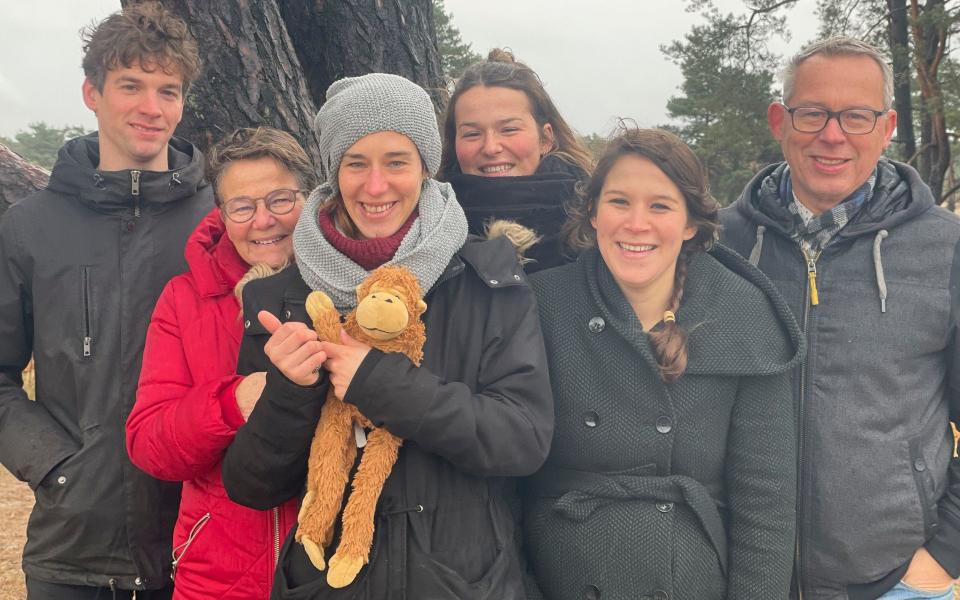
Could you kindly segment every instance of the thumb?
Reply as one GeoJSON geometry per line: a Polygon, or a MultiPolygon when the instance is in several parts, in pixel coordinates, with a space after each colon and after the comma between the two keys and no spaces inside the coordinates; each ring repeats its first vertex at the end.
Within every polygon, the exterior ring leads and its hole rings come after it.
{"type": "Polygon", "coordinates": [[[361,347],[367,347],[367,345],[351,337],[342,327],[340,333],[341,342],[344,346],[361,347]]]}
{"type": "Polygon", "coordinates": [[[258,314],[258,320],[269,333],[272,334],[281,326],[281,321],[271,313],[265,310],[261,310],[258,314]]]}

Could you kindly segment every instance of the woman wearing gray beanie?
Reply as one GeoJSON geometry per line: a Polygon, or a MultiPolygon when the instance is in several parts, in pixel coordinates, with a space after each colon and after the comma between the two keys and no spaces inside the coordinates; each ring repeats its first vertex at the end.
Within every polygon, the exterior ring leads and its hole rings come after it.
{"type": "MultiPolygon", "coordinates": [[[[278,564],[271,599],[524,599],[521,556],[517,543],[517,495],[512,478],[536,471],[546,457],[552,435],[553,407],[544,351],[533,295],[507,238],[484,240],[467,234],[467,221],[450,186],[432,178],[440,163],[440,140],[432,104],[425,90],[396,75],[374,74],[334,82],[314,122],[320,137],[321,168],[327,181],[310,194],[294,234],[295,265],[276,275],[247,284],[243,297],[245,329],[237,372],[267,371],[266,385],[256,408],[225,454],[223,482],[232,500],[262,510],[303,493],[309,448],[328,389],[405,442],[379,499],[369,562],[346,588],[332,588],[291,533],[277,553],[278,564]],[[342,313],[353,308],[357,285],[384,263],[402,265],[414,272],[424,293],[426,336],[422,365],[416,368],[404,355],[380,352],[345,336],[341,345],[318,341],[303,305],[310,290],[323,290],[342,313]]],[[[328,562],[340,536],[337,530],[324,558],[328,562]]]]}

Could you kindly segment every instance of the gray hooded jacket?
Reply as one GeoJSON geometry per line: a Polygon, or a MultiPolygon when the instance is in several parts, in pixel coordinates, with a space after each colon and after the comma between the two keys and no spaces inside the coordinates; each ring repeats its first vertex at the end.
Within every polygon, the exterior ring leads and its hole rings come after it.
{"type": "Polygon", "coordinates": [[[778,165],[768,167],[754,178],[736,203],[721,212],[722,240],[754,263],[779,287],[809,340],[807,360],[795,373],[795,395],[799,429],[799,575],[805,596],[819,599],[876,597],[899,580],[916,550],[923,544],[952,576],[960,575],[960,461],[952,459],[953,441],[948,421],[960,412],[960,368],[956,348],[960,335],[956,326],[960,297],[960,219],[935,205],[930,191],[911,167],[883,159],[872,198],[821,253],[814,267],[820,303],[811,305],[808,265],[790,233],[792,216],[778,200],[758,193],[762,182],[778,165]]]}

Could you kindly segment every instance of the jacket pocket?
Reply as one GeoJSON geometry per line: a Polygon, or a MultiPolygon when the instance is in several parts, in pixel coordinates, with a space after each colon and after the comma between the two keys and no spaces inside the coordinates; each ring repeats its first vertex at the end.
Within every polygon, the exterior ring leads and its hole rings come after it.
{"type": "Polygon", "coordinates": [[[81,267],[81,331],[82,357],[88,359],[92,357],[93,349],[93,316],[94,312],[93,297],[93,287],[92,283],[93,275],[93,267],[85,265],[81,267]]]}
{"type": "Polygon", "coordinates": [[[175,577],[179,565],[187,553],[190,547],[207,524],[211,517],[211,513],[207,512],[197,520],[191,529],[185,541],[172,549],[172,567],[171,576],[175,577]]]}
{"type": "Polygon", "coordinates": [[[929,465],[923,456],[921,448],[921,440],[918,436],[909,441],[910,461],[910,467],[913,475],[922,512],[924,540],[931,538],[939,525],[938,518],[937,504],[935,496],[933,477],[929,465]]]}

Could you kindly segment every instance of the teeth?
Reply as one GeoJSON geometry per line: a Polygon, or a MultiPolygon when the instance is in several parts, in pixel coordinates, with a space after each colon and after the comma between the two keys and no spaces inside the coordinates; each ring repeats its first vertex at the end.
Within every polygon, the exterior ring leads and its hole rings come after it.
{"type": "Polygon", "coordinates": [[[505,165],[500,165],[485,167],[481,167],[481,172],[486,174],[487,173],[494,173],[505,172],[513,168],[514,164],[503,164],[505,165]]]}
{"type": "Polygon", "coordinates": [[[156,128],[151,128],[140,126],[141,125],[132,124],[133,127],[139,130],[147,132],[154,132],[159,130],[156,128]]]}
{"type": "Polygon", "coordinates": [[[655,245],[633,245],[620,242],[619,245],[622,248],[628,251],[635,252],[640,252],[651,251],[655,249],[655,245]]]}
{"type": "Polygon", "coordinates": [[[280,241],[286,237],[285,235],[281,235],[274,238],[262,240],[253,240],[253,243],[257,245],[271,245],[276,243],[280,241]]]}
{"type": "Polygon", "coordinates": [[[362,204],[365,211],[371,213],[376,214],[385,212],[391,208],[395,203],[395,202],[379,205],[362,204]]]}
{"type": "Polygon", "coordinates": [[[816,158],[817,161],[821,163],[826,165],[833,166],[841,164],[845,162],[845,159],[832,159],[816,158]]]}

